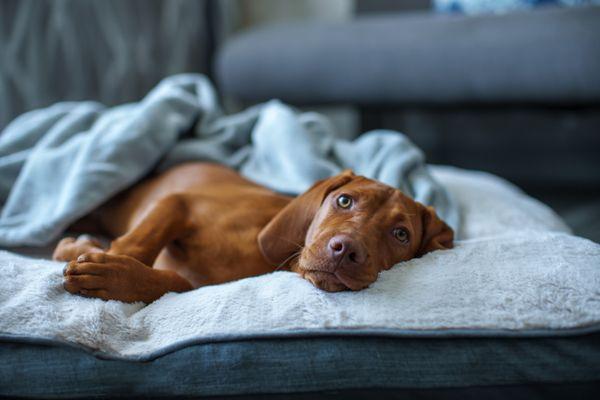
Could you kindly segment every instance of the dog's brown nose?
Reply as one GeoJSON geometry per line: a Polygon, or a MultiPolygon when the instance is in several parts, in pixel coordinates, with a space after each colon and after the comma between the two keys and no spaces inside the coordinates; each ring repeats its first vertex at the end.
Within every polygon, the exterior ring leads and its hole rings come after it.
{"type": "Polygon", "coordinates": [[[329,256],[340,266],[346,265],[347,266],[354,266],[361,265],[365,262],[366,254],[362,246],[357,241],[346,235],[337,235],[330,239],[328,246],[329,256]]]}

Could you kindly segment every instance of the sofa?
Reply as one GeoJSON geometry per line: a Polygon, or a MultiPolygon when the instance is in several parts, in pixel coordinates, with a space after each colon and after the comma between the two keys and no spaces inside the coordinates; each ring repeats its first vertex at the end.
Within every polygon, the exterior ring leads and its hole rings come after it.
{"type": "Polygon", "coordinates": [[[244,104],[254,104],[274,97],[304,108],[320,106],[352,106],[360,116],[360,131],[382,128],[401,130],[424,150],[430,162],[488,171],[509,179],[558,210],[578,233],[600,241],[600,209],[597,205],[600,198],[600,73],[600,6],[567,8],[543,7],[538,9],[501,14],[470,15],[434,12],[430,1],[357,1],[355,18],[347,21],[304,21],[263,27],[243,32],[228,42],[219,52],[214,69],[221,92],[244,104]]]}
{"type": "MultiPolygon", "coordinates": [[[[244,32],[226,43],[211,67],[213,26],[201,24],[212,14],[211,1],[169,1],[35,2],[0,1],[0,20],[7,31],[28,33],[6,37],[22,40],[16,56],[0,68],[0,78],[20,84],[5,85],[3,124],[21,112],[62,100],[94,99],[110,105],[139,99],[162,76],[186,70],[214,73],[222,94],[248,105],[276,97],[297,106],[349,105],[359,110],[362,130],[389,128],[403,131],[424,150],[430,161],[496,172],[530,189],[539,187],[555,196],[558,192],[593,200],[599,189],[598,133],[600,109],[599,8],[551,9],[497,16],[437,15],[425,1],[357,1],[357,18],[344,22],[302,22],[244,32]],[[79,49],[62,58],[48,43],[63,49],[79,49]],[[138,46],[140,36],[149,39],[138,46]]],[[[35,248],[35,258],[13,255],[33,250],[12,248],[0,254],[2,276],[31,276],[20,285],[4,283],[10,290],[0,290],[1,312],[22,321],[20,334],[0,330],[0,398],[295,398],[299,399],[418,398],[454,399],[483,398],[596,398],[600,388],[600,328],[598,323],[569,328],[562,320],[555,321],[563,330],[537,324],[533,329],[488,329],[481,326],[446,329],[365,329],[355,325],[345,330],[325,319],[326,329],[249,332],[183,339],[140,357],[129,357],[97,344],[116,323],[106,312],[119,307],[130,311],[119,334],[132,337],[141,348],[148,347],[147,315],[157,308],[167,316],[184,314],[180,308],[168,308],[174,296],[189,296],[189,305],[221,289],[213,286],[181,295],[172,294],[150,306],[113,304],[89,299],[79,299],[99,317],[80,329],[92,339],[84,344],[69,340],[66,329],[58,334],[31,336],[31,324],[44,328],[43,318],[50,318],[73,329],[69,311],[56,311],[56,304],[47,304],[45,315],[21,312],[28,302],[44,305],[48,293],[66,296],[61,286],[61,265],[44,259],[50,254],[35,248]],[[45,286],[35,284],[46,276],[45,286]]],[[[515,249],[515,244],[542,249],[551,273],[539,273],[553,289],[562,271],[590,271],[600,257],[598,245],[569,234],[569,229],[547,208],[504,181],[484,173],[436,166],[437,178],[451,188],[468,218],[466,240],[458,246],[463,258],[451,251],[440,255],[439,266],[474,264],[472,279],[482,278],[493,290],[494,282],[481,272],[503,273],[497,266],[520,266],[521,252],[506,253],[487,263],[479,246],[515,249]],[[581,258],[574,264],[554,251],[559,240],[563,250],[575,252],[581,258]],[[536,240],[522,240],[533,232],[536,240]]],[[[523,308],[511,315],[526,325],[529,300],[580,317],[586,315],[562,306],[561,297],[547,301],[542,295],[518,299],[511,306],[523,308]]],[[[430,257],[390,271],[398,276],[411,271],[416,277],[406,285],[437,293],[418,276],[420,270],[437,268],[430,257]]],[[[266,286],[255,298],[268,306],[266,295],[286,296],[286,285],[266,286]]],[[[447,274],[439,286],[459,294],[462,274],[447,274]]],[[[224,308],[239,304],[203,301],[216,319],[224,308]]],[[[243,280],[227,285],[241,296],[252,282],[243,280]]],[[[327,304],[337,302],[336,298],[311,290],[310,295],[327,304]]],[[[274,316],[266,312],[258,320],[270,326],[274,316]]],[[[294,279],[280,271],[273,279],[294,279]]],[[[432,296],[432,301],[447,302],[448,298],[432,296]]],[[[389,312],[402,318],[402,308],[389,312]]],[[[249,308],[237,307],[244,318],[249,308]]],[[[273,310],[286,316],[286,307],[273,310]]]]}

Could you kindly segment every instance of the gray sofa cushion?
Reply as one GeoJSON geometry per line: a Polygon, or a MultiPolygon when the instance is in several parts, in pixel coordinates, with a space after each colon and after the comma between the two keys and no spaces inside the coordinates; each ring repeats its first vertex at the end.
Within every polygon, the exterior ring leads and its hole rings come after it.
{"type": "Polygon", "coordinates": [[[600,6],[568,9],[549,9],[498,16],[493,15],[470,17],[422,12],[363,17],[344,23],[306,22],[283,26],[273,26],[249,32],[231,40],[220,53],[216,67],[219,83],[224,91],[242,100],[260,101],[275,97],[295,104],[307,104],[349,102],[359,104],[482,102],[587,103],[600,102],[600,6]]]}

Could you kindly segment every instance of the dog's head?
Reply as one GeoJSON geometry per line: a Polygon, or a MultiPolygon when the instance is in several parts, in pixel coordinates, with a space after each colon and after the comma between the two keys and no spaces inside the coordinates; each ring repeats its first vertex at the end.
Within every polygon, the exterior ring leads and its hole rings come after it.
{"type": "Polygon", "coordinates": [[[291,268],[318,287],[327,291],[360,290],[374,282],[381,270],[388,269],[397,263],[417,257],[434,250],[452,248],[453,232],[436,214],[433,208],[424,206],[404,195],[401,191],[376,181],[355,175],[349,170],[341,174],[318,182],[307,191],[293,200],[272,219],[259,235],[258,240],[261,251],[266,259],[274,264],[281,265],[292,259],[291,268]]]}

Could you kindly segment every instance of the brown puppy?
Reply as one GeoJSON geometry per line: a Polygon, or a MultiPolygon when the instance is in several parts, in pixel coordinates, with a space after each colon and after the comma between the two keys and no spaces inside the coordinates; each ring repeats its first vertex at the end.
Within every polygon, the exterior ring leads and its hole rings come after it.
{"type": "Polygon", "coordinates": [[[339,175],[319,181],[303,194],[295,198],[280,195],[245,179],[231,169],[209,163],[192,163],[178,166],[146,180],[115,198],[85,219],[87,225],[115,239],[106,251],[94,239],[62,239],[54,253],[54,259],[69,262],[64,272],[64,287],[69,292],[86,296],[130,302],[137,301],[151,302],[169,291],[182,292],[205,285],[215,284],[266,273],[282,268],[295,271],[318,287],[327,291],[360,290],[374,282],[381,270],[388,269],[398,262],[417,257],[434,250],[452,248],[453,231],[438,218],[432,208],[423,206],[391,187],[346,171],[339,175]]]}

